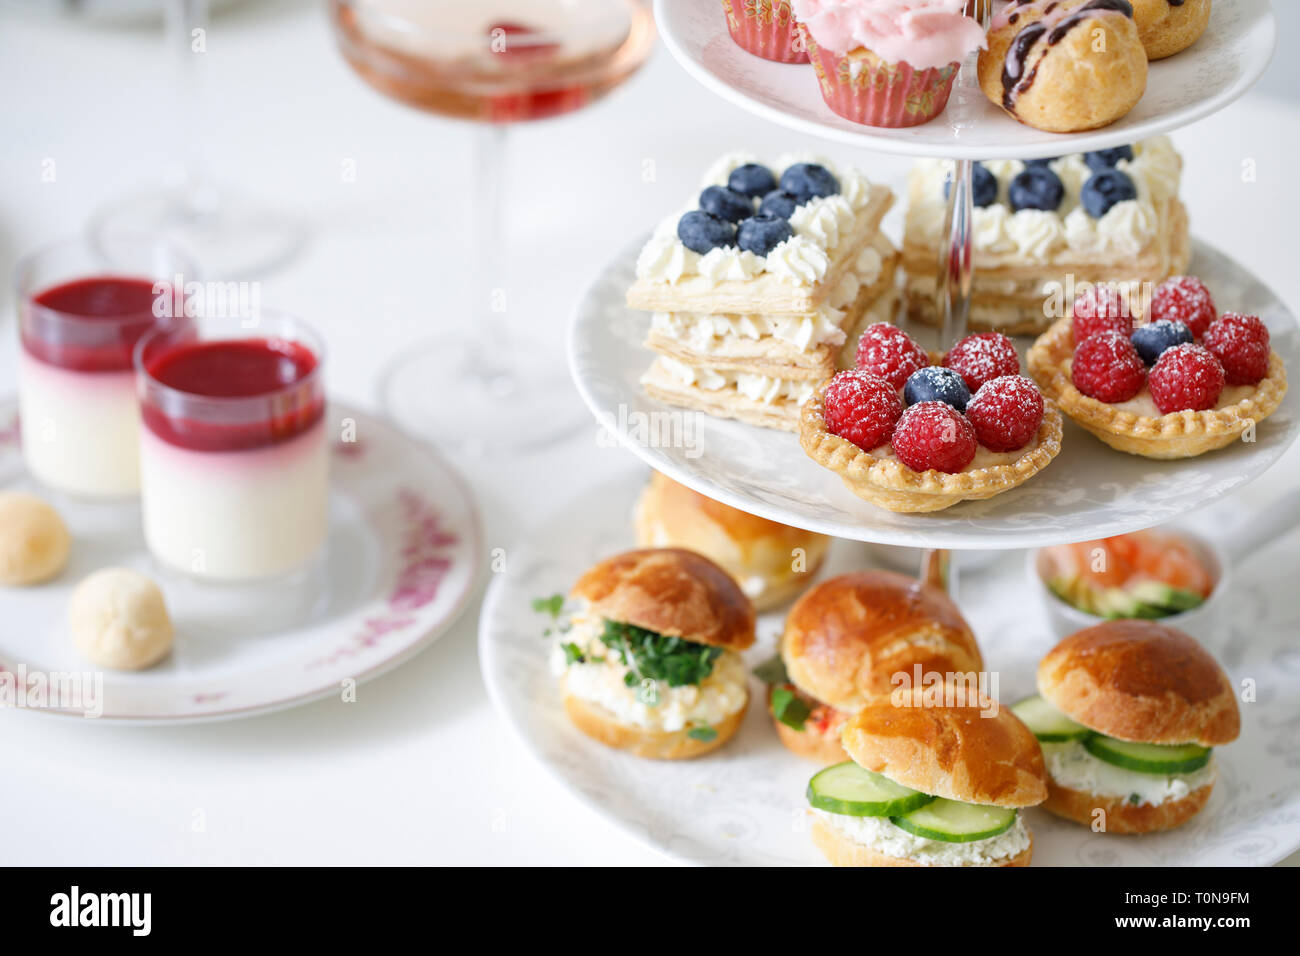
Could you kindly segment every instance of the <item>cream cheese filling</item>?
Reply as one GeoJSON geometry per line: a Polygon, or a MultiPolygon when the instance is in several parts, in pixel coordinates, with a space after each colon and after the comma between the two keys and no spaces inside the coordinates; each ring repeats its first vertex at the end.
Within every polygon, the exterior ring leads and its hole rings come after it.
{"type": "Polygon", "coordinates": [[[854,842],[891,857],[907,859],[925,866],[991,866],[1017,856],[1030,846],[1030,837],[1022,816],[1018,814],[1015,823],[1006,831],[991,838],[961,843],[952,843],[915,836],[894,825],[887,817],[860,817],[843,815],[814,809],[810,811],[837,833],[854,842]]]}
{"type": "Polygon", "coordinates": [[[571,627],[556,639],[551,652],[550,666],[553,674],[562,679],[564,692],[601,707],[615,715],[617,721],[655,731],[674,732],[697,726],[714,726],[742,709],[748,700],[747,671],[741,656],[733,651],[725,651],[714,661],[711,674],[697,685],[671,687],[665,681],[649,680],[630,686],[624,680],[629,670],[600,639],[605,622],[597,616],[583,610],[571,618],[571,627]],[[568,662],[564,647],[571,642],[586,658],[586,663],[568,662]]]}
{"type": "Polygon", "coordinates": [[[1182,799],[1192,792],[1213,783],[1218,772],[1213,757],[1204,767],[1191,773],[1155,774],[1127,770],[1103,761],[1089,753],[1079,740],[1060,743],[1040,743],[1050,776],[1059,786],[1100,797],[1123,798],[1135,805],[1157,805],[1182,799]]]}

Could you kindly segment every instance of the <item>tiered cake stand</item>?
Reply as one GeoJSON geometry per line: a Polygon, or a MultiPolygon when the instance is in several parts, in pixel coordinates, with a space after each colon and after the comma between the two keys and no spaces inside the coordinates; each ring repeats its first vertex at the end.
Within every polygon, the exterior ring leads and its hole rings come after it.
{"type": "MultiPolygon", "coordinates": [[[[649,317],[623,305],[641,241],[635,241],[612,260],[581,301],[571,325],[570,356],[575,383],[601,424],[645,463],[712,498],[764,517],[842,538],[927,549],[926,566],[943,566],[944,549],[1025,548],[1116,534],[1165,522],[1239,489],[1279,459],[1298,433],[1295,397],[1258,428],[1257,441],[1181,462],[1155,462],[1115,452],[1068,422],[1060,457],[1025,485],[984,502],[967,502],[929,516],[890,514],[857,498],[803,453],[795,436],[671,408],[645,398],[638,381],[652,358],[642,345],[649,317]]],[[[530,609],[530,598],[565,590],[592,561],[632,545],[627,511],[645,479],[640,470],[583,493],[537,528],[489,589],[480,620],[480,661],[493,703],[528,751],[592,810],[673,858],[705,863],[804,864],[815,862],[801,798],[810,770],[775,741],[765,707],[753,704],[738,737],[713,759],[673,762],[641,761],[583,738],[566,718],[538,634],[553,623],[530,609]]],[[[873,130],[840,120],[823,106],[810,67],[778,65],[749,56],[731,41],[717,0],[656,0],[656,18],[667,45],[688,72],[727,100],[798,133],[796,149],[811,135],[877,152],[957,160],[1050,156],[1121,145],[1189,123],[1227,105],[1259,78],[1272,53],[1275,29],[1267,0],[1216,3],[1210,29],[1192,49],[1152,67],[1147,94],[1128,118],[1104,130],[1076,136],[1054,136],[1020,126],[1002,115],[963,77],[943,116],[911,130],[873,130]]],[[[1247,709],[1247,732],[1223,753],[1212,805],[1193,825],[1140,839],[1097,833],[1033,812],[1036,864],[1268,864],[1300,847],[1300,785],[1288,722],[1247,709]]],[[[988,569],[983,586],[963,595],[963,609],[977,625],[986,654],[1002,676],[1001,697],[1009,701],[1032,691],[1034,670],[1050,639],[1022,603],[1007,600],[1006,562],[988,569]]],[[[1262,675],[1260,700],[1285,694],[1298,666],[1285,648],[1286,630],[1259,596],[1242,604],[1211,650],[1230,654],[1236,671],[1262,675]]],[[[1284,303],[1228,256],[1197,242],[1191,271],[1208,281],[1222,307],[1259,314],[1269,326],[1274,346],[1294,370],[1300,367],[1300,330],[1284,303]]],[[[961,332],[970,273],[958,269],[950,297],[949,342],[961,332]]],[[[781,614],[762,615],[749,665],[769,655],[781,614]]],[[[825,572],[832,575],[862,564],[855,548],[837,542],[825,572]]],[[[957,188],[957,221],[970,221],[969,189],[957,188]]],[[[957,266],[970,260],[960,227],[951,253],[957,266]]]]}
{"type": "MultiPolygon", "coordinates": [[[[638,240],[610,262],[578,307],[570,330],[570,360],[577,387],[600,422],[648,465],[716,500],[773,520],[842,538],[928,549],[1022,548],[1096,538],[1158,525],[1238,490],[1277,461],[1300,432],[1295,391],[1258,431],[1257,440],[1183,462],[1159,462],[1118,453],[1068,422],[1059,459],[1023,486],[982,502],[966,502],[935,514],[892,514],[858,499],[831,473],[805,456],[794,435],[674,411],[645,397],[637,381],[650,362],[642,343],[648,317],[625,309],[622,296],[632,281],[638,240]]],[[[771,63],[744,52],[730,38],[719,5],[695,0],[656,0],[656,18],[667,46],[687,71],[710,89],[746,110],[798,132],[879,152],[958,161],[958,188],[952,190],[950,263],[942,347],[964,334],[970,284],[970,162],[975,159],[1034,158],[1122,145],[1185,125],[1230,104],[1263,74],[1275,45],[1275,24],[1268,0],[1244,0],[1216,6],[1206,35],[1187,52],[1152,65],[1147,92],[1132,113],[1105,129],[1074,135],[1049,134],[1018,124],[989,103],[973,82],[970,63],[962,71],[945,113],[923,126],[899,130],[867,128],[840,118],[824,106],[809,66],[771,63]]],[[[1292,369],[1300,368],[1300,330],[1293,315],[1275,294],[1230,257],[1197,241],[1190,272],[1205,279],[1225,307],[1260,315],[1270,330],[1274,347],[1292,369]]]]}

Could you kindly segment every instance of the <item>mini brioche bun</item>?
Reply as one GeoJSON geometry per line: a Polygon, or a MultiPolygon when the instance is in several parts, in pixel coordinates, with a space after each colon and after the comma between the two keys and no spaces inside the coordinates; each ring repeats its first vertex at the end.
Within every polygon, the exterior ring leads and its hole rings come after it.
{"type": "MultiPolygon", "coordinates": [[[[926,865],[912,859],[889,856],[873,848],[853,841],[815,817],[811,827],[811,835],[814,843],[834,867],[918,867],[926,865]]],[[[1030,843],[1023,851],[1003,862],[988,864],[999,867],[1024,867],[1029,865],[1032,856],[1033,842],[1032,834],[1029,834],[1030,843]]],[[[973,866],[976,864],[963,864],[963,866],[973,866]]]]}
{"type": "Polygon", "coordinates": [[[605,745],[643,758],[665,760],[687,759],[699,756],[719,748],[735,735],[742,723],[748,706],[748,693],[744,707],[713,726],[717,736],[705,742],[689,736],[689,728],[671,732],[654,730],[620,722],[614,714],[601,706],[566,693],[563,697],[563,704],[568,717],[583,733],[605,745]]]}
{"type": "Polygon", "coordinates": [[[1060,786],[1052,780],[1049,784],[1049,795],[1042,807],[1057,816],[1091,828],[1094,822],[1094,813],[1098,808],[1104,812],[1104,832],[1126,834],[1140,834],[1172,829],[1182,825],[1202,810],[1208,801],[1213,787],[1213,782],[1192,791],[1184,798],[1155,805],[1132,805],[1123,797],[1105,797],[1060,786]]]}
{"type": "Polygon", "coordinates": [[[841,743],[840,732],[843,726],[843,719],[837,719],[827,722],[824,730],[812,723],[805,723],[804,730],[798,730],[782,722],[771,714],[771,697],[777,685],[769,685],[767,698],[769,714],[772,718],[778,737],[787,748],[799,756],[814,760],[823,766],[842,762],[849,759],[841,743]]]}
{"type": "Polygon", "coordinates": [[[833,577],[808,590],[789,611],[778,647],[791,681],[803,692],[841,711],[854,712],[874,697],[891,693],[893,676],[903,671],[910,679],[917,663],[925,673],[979,672],[984,666],[975,637],[954,602],[939,588],[890,571],[864,570],[833,577]]]}
{"type": "Polygon", "coordinates": [[[919,792],[967,803],[1016,808],[1036,805],[1047,799],[1047,774],[1038,740],[1008,708],[998,707],[995,715],[989,715],[993,702],[987,700],[964,706],[926,706],[926,688],[913,688],[911,692],[872,700],[846,722],[841,739],[848,756],[861,766],[919,792]]]}
{"type": "Polygon", "coordinates": [[[571,592],[574,597],[588,601],[592,613],[608,620],[634,625],[657,633],[728,650],[742,650],[752,645],[755,638],[755,613],[751,603],[728,573],[704,556],[683,549],[657,548],[624,552],[595,564],[578,580],[571,592]]]}
{"type": "Polygon", "coordinates": [[[1057,644],[1041,661],[1037,673],[1037,687],[1042,696],[1070,718],[1096,732],[1122,740],[1156,744],[1198,744],[1208,747],[1231,743],[1240,733],[1240,717],[1234,687],[1220,665],[1199,643],[1185,633],[1153,621],[1115,619],[1076,632],[1057,644]]]}
{"type": "Polygon", "coordinates": [[[761,612],[783,605],[808,585],[822,564],[831,539],[823,535],[774,522],[725,505],[672,480],[654,471],[637,504],[634,516],[637,544],[643,547],[671,546],[688,549],[708,557],[729,573],[746,590],[750,581],[761,581],[762,588],[751,594],[756,610],[761,612]],[[804,552],[796,563],[796,550],[804,552]]]}

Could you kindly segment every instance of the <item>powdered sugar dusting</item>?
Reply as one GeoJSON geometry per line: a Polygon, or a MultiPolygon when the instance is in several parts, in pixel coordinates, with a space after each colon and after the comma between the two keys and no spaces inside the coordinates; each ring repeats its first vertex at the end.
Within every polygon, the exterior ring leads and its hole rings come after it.
{"type": "Polygon", "coordinates": [[[1161,283],[1154,292],[1151,308],[1152,320],[1166,319],[1181,321],[1188,326],[1196,338],[1202,336],[1218,315],[1209,289],[1199,278],[1188,276],[1176,276],[1161,283]]]}
{"type": "Polygon", "coordinates": [[[1203,337],[1203,344],[1223,364],[1228,384],[1255,385],[1268,374],[1271,337],[1259,317],[1226,312],[1223,317],[1211,325],[1203,337]]]}
{"type": "Polygon", "coordinates": [[[1004,375],[1017,375],[1020,370],[1019,359],[1013,344],[1008,337],[996,331],[971,335],[957,342],[945,357],[943,364],[961,374],[972,394],[989,380],[1004,375]]]}

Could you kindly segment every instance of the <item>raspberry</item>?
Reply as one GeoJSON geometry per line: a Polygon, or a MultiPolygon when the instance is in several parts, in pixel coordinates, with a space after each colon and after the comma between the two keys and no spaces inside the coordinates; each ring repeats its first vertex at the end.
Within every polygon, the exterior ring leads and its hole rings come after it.
{"type": "Polygon", "coordinates": [[[896,390],[889,382],[862,369],[855,369],[838,372],[826,386],[824,397],[824,412],[828,430],[868,451],[886,442],[903,411],[903,403],[896,390]]]}
{"type": "Polygon", "coordinates": [[[1041,394],[1035,384],[1023,375],[997,377],[987,382],[979,389],[967,407],[967,417],[973,426],[980,443],[991,450],[998,452],[1012,451],[1021,448],[1036,436],[1044,414],[1044,404],[1041,394]]]}
{"type": "Polygon", "coordinates": [[[1072,310],[1072,328],[1075,344],[1079,343],[1099,332],[1111,329],[1127,334],[1131,332],[1133,324],[1128,304],[1123,299],[1117,286],[1106,284],[1096,284],[1088,287],[1076,297],[1072,310]]]}
{"type": "Polygon", "coordinates": [[[878,322],[868,326],[861,335],[858,343],[856,362],[857,366],[887,381],[896,389],[902,389],[910,375],[921,368],[929,365],[929,359],[925,351],[902,330],[886,322],[878,322]]]}
{"type": "Polygon", "coordinates": [[[1142,389],[1146,375],[1146,367],[1128,336],[1120,332],[1112,330],[1095,334],[1078,345],[1074,355],[1071,372],[1073,384],[1084,394],[1106,403],[1122,402],[1132,398],[1142,389]]]}
{"type": "Polygon", "coordinates": [[[978,441],[974,427],[963,415],[946,403],[935,401],[925,401],[909,407],[898,421],[892,437],[893,450],[901,462],[916,471],[934,469],[948,473],[958,473],[973,460],[978,448],[978,441]]]}
{"type": "Polygon", "coordinates": [[[994,332],[969,335],[957,342],[944,358],[943,365],[956,371],[962,376],[972,394],[989,379],[1005,375],[1017,375],[1020,370],[1019,360],[1013,344],[1004,334],[994,332]]]}
{"type": "Polygon", "coordinates": [[[1202,344],[1223,364],[1227,383],[1237,385],[1255,385],[1267,375],[1270,355],[1270,339],[1268,330],[1258,317],[1233,313],[1226,313],[1212,324],[1203,336],[1202,344]]]}
{"type": "Polygon", "coordinates": [[[1192,332],[1195,337],[1200,338],[1216,318],[1217,313],[1209,290],[1199,278],[1184,276],[1177,276],[1164,281],[1156,288],[1152,299],[1150,321],[1157,321],[1163,319],[1183,322],[1192,332]]]}
{"type": "Polygon", "coordinates": [[[1214,408],[1226,381],[1224,370],[1218,359],[1205,347],[1193,343],[1173,347],[1165,351],[1150,372],[1149,386],[1153,400],[1162,414],[1186,410],[1199,411],[1214,408]]]}

